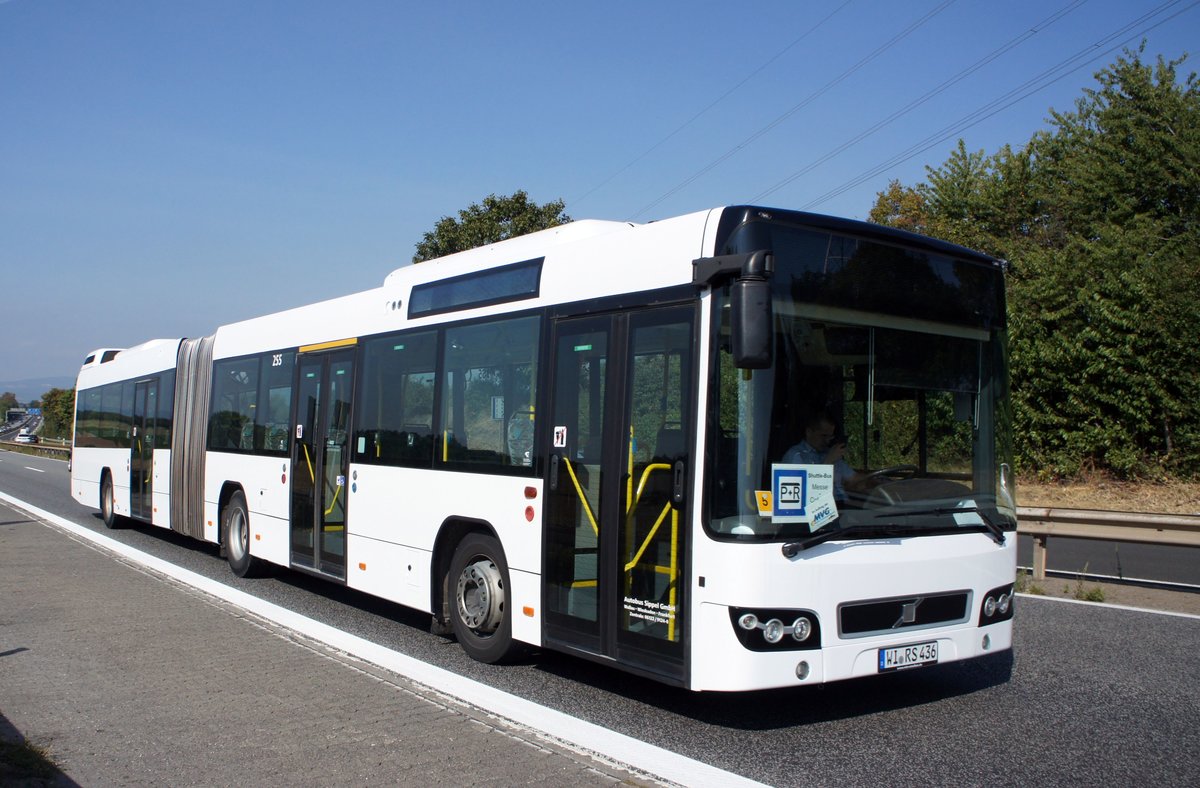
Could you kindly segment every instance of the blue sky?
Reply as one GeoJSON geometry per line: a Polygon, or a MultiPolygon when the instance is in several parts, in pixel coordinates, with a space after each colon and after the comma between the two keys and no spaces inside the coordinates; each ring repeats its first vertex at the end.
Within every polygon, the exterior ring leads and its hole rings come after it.
{"type": "Polygon", "coordinates": [[[86,351],[164,336],[200,336],[221,324],[379,285],[389,271],[410,261],[415,243],[437,220],[487,196],[525,189],[537,203],[563,198],[572,217],[644,221],[747,200],[862,219],[890,179],[916,183],[963,138],[971,150],[1021,144],[1047,124],[1048,108],[1068,109],[1112,54],[1094,59],[1116,43],[1096,44],[1133,22],[1123,38],[1147,39],[1147,57],[1179,57],[1200,42],[1200,11],[1195,0],[1032,0],[729,2],[337,2],[0,0],[0,261],[6,281],[0,380],[74,375],[86,351]],[[1063,78],[901,163],[879,166],[1077,53],[1087,53],[1063,78]],[[1024,34],[1020,43],[837,155],[821,159],[1024,34]]]}

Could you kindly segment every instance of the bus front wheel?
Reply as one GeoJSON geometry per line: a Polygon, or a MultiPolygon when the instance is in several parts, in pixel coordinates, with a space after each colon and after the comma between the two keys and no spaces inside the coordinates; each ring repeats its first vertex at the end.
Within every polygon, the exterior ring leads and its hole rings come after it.
{"type": "Polygon", "coordinates": [[[450,615],[452,628],[458,641],[466,653],[475,660],[491,664],[503,662],[514,656],[518,650],[512,638],[512,621],[509,600],[509,572],[502,548],[493,536],[470,532],[459,544],[451,561],[449,579],[449,588],[454,597],[450,615]]]}

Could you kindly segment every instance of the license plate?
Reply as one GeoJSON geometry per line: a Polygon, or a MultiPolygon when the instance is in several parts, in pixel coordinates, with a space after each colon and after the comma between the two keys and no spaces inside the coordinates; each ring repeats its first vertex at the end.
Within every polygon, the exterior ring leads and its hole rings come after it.
{"type": "Polygon", "coordinates": [[[885,672],[935,663],[938,661],[938,643],[935,641],[878,650],[878,666],[879,672],[885,672]]]}

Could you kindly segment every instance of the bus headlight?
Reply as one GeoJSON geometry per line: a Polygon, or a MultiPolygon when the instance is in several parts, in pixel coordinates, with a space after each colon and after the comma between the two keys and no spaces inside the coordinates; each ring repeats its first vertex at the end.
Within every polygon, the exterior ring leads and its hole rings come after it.
{"type": "Polygon", "coordinates": [[[1006,621],[1012,618],[1015,607],[1015,600],[1013,596],[1013,584],[989,590],[984,597],[984,601],[979,608],[979,626],[985,626],[1006,621]]]}
{"type": "Polygon", "coordinates": [[[754,651],[795,650],[812,650],[821,648],[819,620],[816,614],[808,610],[730,608],[731,619],[737,638],[745,648],[754,651]]]}

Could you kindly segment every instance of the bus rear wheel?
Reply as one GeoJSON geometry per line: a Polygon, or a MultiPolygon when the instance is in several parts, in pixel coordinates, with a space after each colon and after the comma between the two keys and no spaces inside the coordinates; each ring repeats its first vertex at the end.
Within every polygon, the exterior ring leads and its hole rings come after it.
{"type": "Polygon", "coordinates": [[[120,525],[120,520],[115,512],[113,483],[111,475],[106,470],[101,479],[99,508],[102,520],[107,529],[117,529],[120,525]]]}
{"type": "Polygon", "coordinates": [[[448,586],[454,598],[450,615],[452,628],[458,641],[466,653],[475,660],[491,664],[507,661],[519,652],[512,638],[512,619],[508,596],[509,572],[502,548],[495,538],[487,534],[470,533],[460,542],[451,561],[448,586]]]}
{"type": "Polygon", "coordinates": [[[232,496],[222,513],[222,527],[225,543],[227,559],[232,571],[236,576],[244,578],[258,576],[262,570],[262,562],[250,554],[250,532],[248,522],[248,508],[242,491],[237,491],[232,496]]]}

